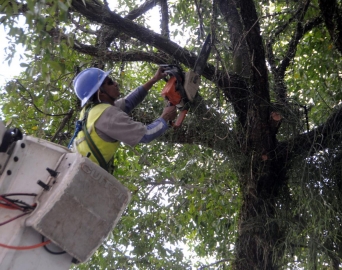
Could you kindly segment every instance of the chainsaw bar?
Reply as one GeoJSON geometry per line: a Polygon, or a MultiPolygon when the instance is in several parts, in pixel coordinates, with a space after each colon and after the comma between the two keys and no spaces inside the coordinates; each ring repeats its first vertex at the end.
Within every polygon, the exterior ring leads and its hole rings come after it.
{"type": "Polygon", "coordinates": [[[211,34],[208,34],[208,35],[203,45],[200,53],[198,57],[197,58],[193,71],[199,75],[202,75],[203,71],[207,64],[207,61],[209,57],[211,49],[211,34]]]}
{"type": "Polygon", "coordinates": [[[185,74],[185,80],[183,85],[188,99],[192,103],[198,91],[200,83],[201,83],[201,76],[207,64],[207,61],[209,57],[211,49],[212,42],[211,41],[211,35],[209,34],[206,39],[203,45],[195,63],[194,69],[189,71],[185,74]]]}

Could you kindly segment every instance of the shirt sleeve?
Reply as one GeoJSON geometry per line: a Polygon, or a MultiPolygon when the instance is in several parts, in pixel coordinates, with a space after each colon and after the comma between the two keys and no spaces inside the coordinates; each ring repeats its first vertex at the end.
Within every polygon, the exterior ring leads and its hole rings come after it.
{"type": "Polygon", "coordinates": [[[148,128],[143,124],[139,122],[133,121],[131,117],[126,114],[123,110],[116,106],[111,106],[106,109],[95,123],[96,132],[103,140],[111,142],[118,141],[122,142],[129,145],[133,147],[138,144],[141,139],[145,134],[148,128]]]}
{"type": "Polygon", "coordinates": [[[168,126],[166,122],[163,118],[159,118],[147,126],[147,128],[146,132],[139,142],[140,143],[148,143],[160,136],[168,129],[168,126]]]}
{"type": "Polygon", "coordinates": [[[148,143],[160,136],[169,128],[166,122],[163,118],[158,118],[152,123],[146,126],[142,123],[135,121],[123,111],[119,107],[111,106],[106,109],[95,123],[96,133],[104,140],[110,142],[119,141],[133,147],[139,143],[148,143]]]}
{"type": "Polygon", "coordinates": [[[137,88],[125,97],[125,108],[124,110],[126,113],[130,113],[140,102],[142,102],[147,95],[147,91],[142,87],[144,86],[140,86],[137,88]]]}

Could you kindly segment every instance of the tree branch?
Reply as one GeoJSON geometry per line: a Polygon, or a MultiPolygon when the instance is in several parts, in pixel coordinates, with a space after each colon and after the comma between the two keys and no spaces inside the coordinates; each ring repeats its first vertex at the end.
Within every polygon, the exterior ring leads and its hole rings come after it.
{"type": "MultiPolygon", "coordinates": [[[[276,73],[276,64],[274,58],[273,50],[272,47],[277,37],[286,30],[294,20],[296,20],[302,13],[302,6],[300,6],[294,14],[287,22],[280,26],[278,26],[273,35],[268,41],[267,44],[267,57],[270,64],[271,68],[273,71],[273,73],[276,73]]],[[[281,15],[281,13],[277,14],[280,15],[281,15]]]]}
{"type": "Polygon", "coordinates": [[[233,260],[231,259],[222,259],[224,260],[220,260],[216,262],[206,265],[204,265],[198,268],[198,270],[211,269],[211,267],[216,265],[231,261],[233,260]]]}
{"type": "Polygon", "coordinates": [[[197,2],[199,1],[195,0],[194,0],[195,4],[198,17],[199,23],[200,37],[203,37],[204,35],[203,18],[201,10],[201,5],[199,4],[202,4],[197,2]]]}
{"type": "Polygon", "coordinates": [[[72,5],[75,9],[86,17],[90,20],[115,28],[115,29],[141,41],[154,47],[161,51],[163,51],[167,54],[172,55],[176,59],[185,65],[192,68],[195,63],[197,58],[196,55],[187,50],[180,47],[175,43],[169,40],[161,35],[157,34],[152,31],[125,18],[120,17],[117,13],[104,11],[98,8],[91,2],[87,2],[86,7],[82,0],[73,0],[72,5]]]}
{"type": "Polygon", "coordinates": [[[160,1],[161,9],[161,32],[162,36],[163,36],[169,39],[170,38],[169,35],[170,33],[168,23],[169,25],[169,18],[168,9],[167,0],[162,0],[160,1]]]}
{"type": "Polygon", "coordinates": [[[235,132],[230,129],[229,123],[225,122],[224,116],[212,108],[198,95],[187,116],[187,121],[183,123],[182,127],[167,133],[159,139],[170,143],[170,141],[182,144],[200,144],[215,150],[227,153],[229,149],[228,145],[232,146],[232,142],[236,142],[236,137],[235,132]]]}
{"type": "Polygon", "coordinates": [[[69,121],[71,119],[74,112],[74,110],[72,107],[67,114],[65,116],[62,121],[60,125],[51,139],[51,142],[54,142],[58,136],[58,135],[60,132],[65,126],[69,121]]]}
{"type": "Polygon", "coordinates": [[[15,80],[18,85],[24,90],[28,93],[31,99],[31,101],[30,101],[22,96],[21,97],[31,104],[32,104],[35,109],[40,113],[45,114],[43,115],[49,116],[56,117],[68,115],[68,113],[58,114],[54,114],[46,113],[39,109],[36,105],[33,100],[34,100],[33,96],[32,95],[28,89],[24,86],[22,85],[18,79],[15,80]]]}
{"type": "MultiPolygon", "coordinates": [[[[301,9],[300,12],[300,16],[299,16],[297,25],[295,33],[289,43],[287,51],[284,57],[279,66],[276,70],[276,72],[280,78],[284,78],[284,75],[287,68],[294,57],[296,53],[296,48],[300,40],[304,35],[305,34],[304,30],[303,21],[305,14],[309,6],[310,0],[307,0],[307,1],[301,9]]],[[[307,31],[312,29],[306,29],[307,31]]]]}
{"type": "Polygon", "coordinates": [[[251,74],[251,65],[250,56],[247,45],[244,33],[243,26],[237,7],[236,2],[229,0],[230,1],[219,0],[219,4],[220,10],[223,15],[228,26],[228,31],[230,38],[232,48],[233,52],[233,68],[235,73],[247,78],[249,78],[251,74]]]}
{"type": "Polygon", "coordinates": [[[341,7],[337,2],[336,0],[320,0],[319,2],[319,6],[321,10],[324,20],[326,26],[333,42],[338,51],[342,54],[342,11],[341,7]]]}
{"type": "Polygon", "coordinates": [[[267,57],[269,61],[271,68],[273,74],[275,79],[275,90],[277,102],[281,104],[286,104],[287,93],[287,89],[284,82],[284,78],[286,70],[295,56],[297,47],[300,41],[307,32],[311,30],[322,22],[322,20],[319,16],[315,18],[304,25],[303,24],[304,17],[309,6],[310,1],[309,0],[299,7],[294,16],[286,23],[277,29],[273,37],[268,41],[267,46],[267,57]],[[288,45],[287,51],[284,57],[277,67],[275,61],[272,47],[275,41],[275,38],[281,34],[294,20],[298,21],[297,25],[296,30],[291,40],[288,45]]]}
{"type": "Polygon", "coordinates": [[[290,156],[300,155],[304,153],[306,155],[313,155],[322,150],[328,148],[332,148],[340,145],[342,137],[341,131],[342,129],[342,107],[340,107],[331,115],[325,123],[321,125],[307,133],[302,134],[293,139],[293,141],[284,142],[279,144],[279,149],[286,150],[286,154],[290,159],[290,156]]]}
{"type": "Polygon", "coordinates": [[[98,47],[93,46],[89,45],[86,45],[76,42],[74,44],[74,49],[79,52],[95,57],[101,57],[103,61],[141,61],[152,62],[158,64],[162,63],[166,63],[170,60],[166,54],[159,52],[134,51],[119,52],[115,51],[109,51],[101,52],[98,47]]]}
{"type": "MultiPolygon", "coordinates": [[[[120,31],[117,30],[107,26],[108,25],[103,25],[99,31],[98,39],[97,44],[103,44],[106,48],[110,47],[110,45],[117,36],[119,35],[120,31]]],[[[134,20],[151,9],[156,6],[156,4],[161,0],[150,0],[148,1],[147,1],[137,8],[129,12],[124,18],[130,20],[134,20]]],[[[108,9],[106,10],[110,12],[108,9]]]]}
{"type": "Polygon", "coordinates": [[[173,178],[169,179],[165,179],[167,180],[157,182],[153,181],[143,181],[148,185],[156,186],[163,185],[171,185],[178,186],[187,190],[191,190],[195,189],[200,190],[203,192],[204,192],[208,189],[206,188],[195,185],[185,184],[180,182],[173,178]]]}

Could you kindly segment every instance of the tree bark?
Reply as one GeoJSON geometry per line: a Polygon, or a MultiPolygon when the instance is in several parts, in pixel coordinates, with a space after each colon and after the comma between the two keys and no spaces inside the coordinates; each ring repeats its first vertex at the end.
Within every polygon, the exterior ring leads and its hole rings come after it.
{"type": "Polygon", "coordinates": [[[245,74],[251,74],[250,80],[245,82],[248,86],[245,90],[248,97],[243,108],[246,116],[242,123],[242,129],[245,135],[246,141],[240,153],[244,153],[243,162],[239,170],[241,188],[243,201],[239,219],[239,233],[236,245],[236,258],[234,264],[234,269],[276,269],[276,255],[274,251],[277,243],[281,239],[282,234],[276,221],[276,203],[279,192],[285,179],[285,170],[279,170],[279,164],[284,165],[283,161],[274,154],[277,144],[275,129],[272,129],[268,77],[265,59],[265,53],[261,37],[258,19],[253,0],[231,2],[235,4],[227,5],[227,10],[234,9],[231,14],[238,10],[240,20],[232,20],[229,24],[237,23],[236,27],[230,25],[230,29],[240,29],[244,32],[239,35],[244,37],[246,44],[246,49],[244,54],[249,56],[248,64],[245,65],[251,69],[245,74]],[[243,27],[239,26],[241,22],[243,27]]]}
{"type": "Polygon", "coordinates": [[[320,0],[319,2],[319,6],[321,10],[324,20],[326,26],[328,30],[331,37],[331,39],[338,51],[342,54],[342,12],[341,5],[338,5],[338,4],[336,0],[320,0]]]}

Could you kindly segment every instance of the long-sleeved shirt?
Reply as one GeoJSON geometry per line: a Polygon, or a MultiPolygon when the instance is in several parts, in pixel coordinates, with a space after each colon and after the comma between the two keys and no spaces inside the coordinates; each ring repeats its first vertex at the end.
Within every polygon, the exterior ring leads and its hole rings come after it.
{"type": "Polygon", "coordinates": [[[169,128],[166,122],[163,118],[159,118],[147,126],[139,122],[135,121],[128,115],[147,95],[147,92],[141,85],[132,92],[124,98],[115,101],[114,105],[105,110],[95,124],[96,132],[103,140],[111,142],[114,141],[120,141],[131,146],[135,146],[139,143],[147,143],[155,139],[164,133],[169,128]]]}

